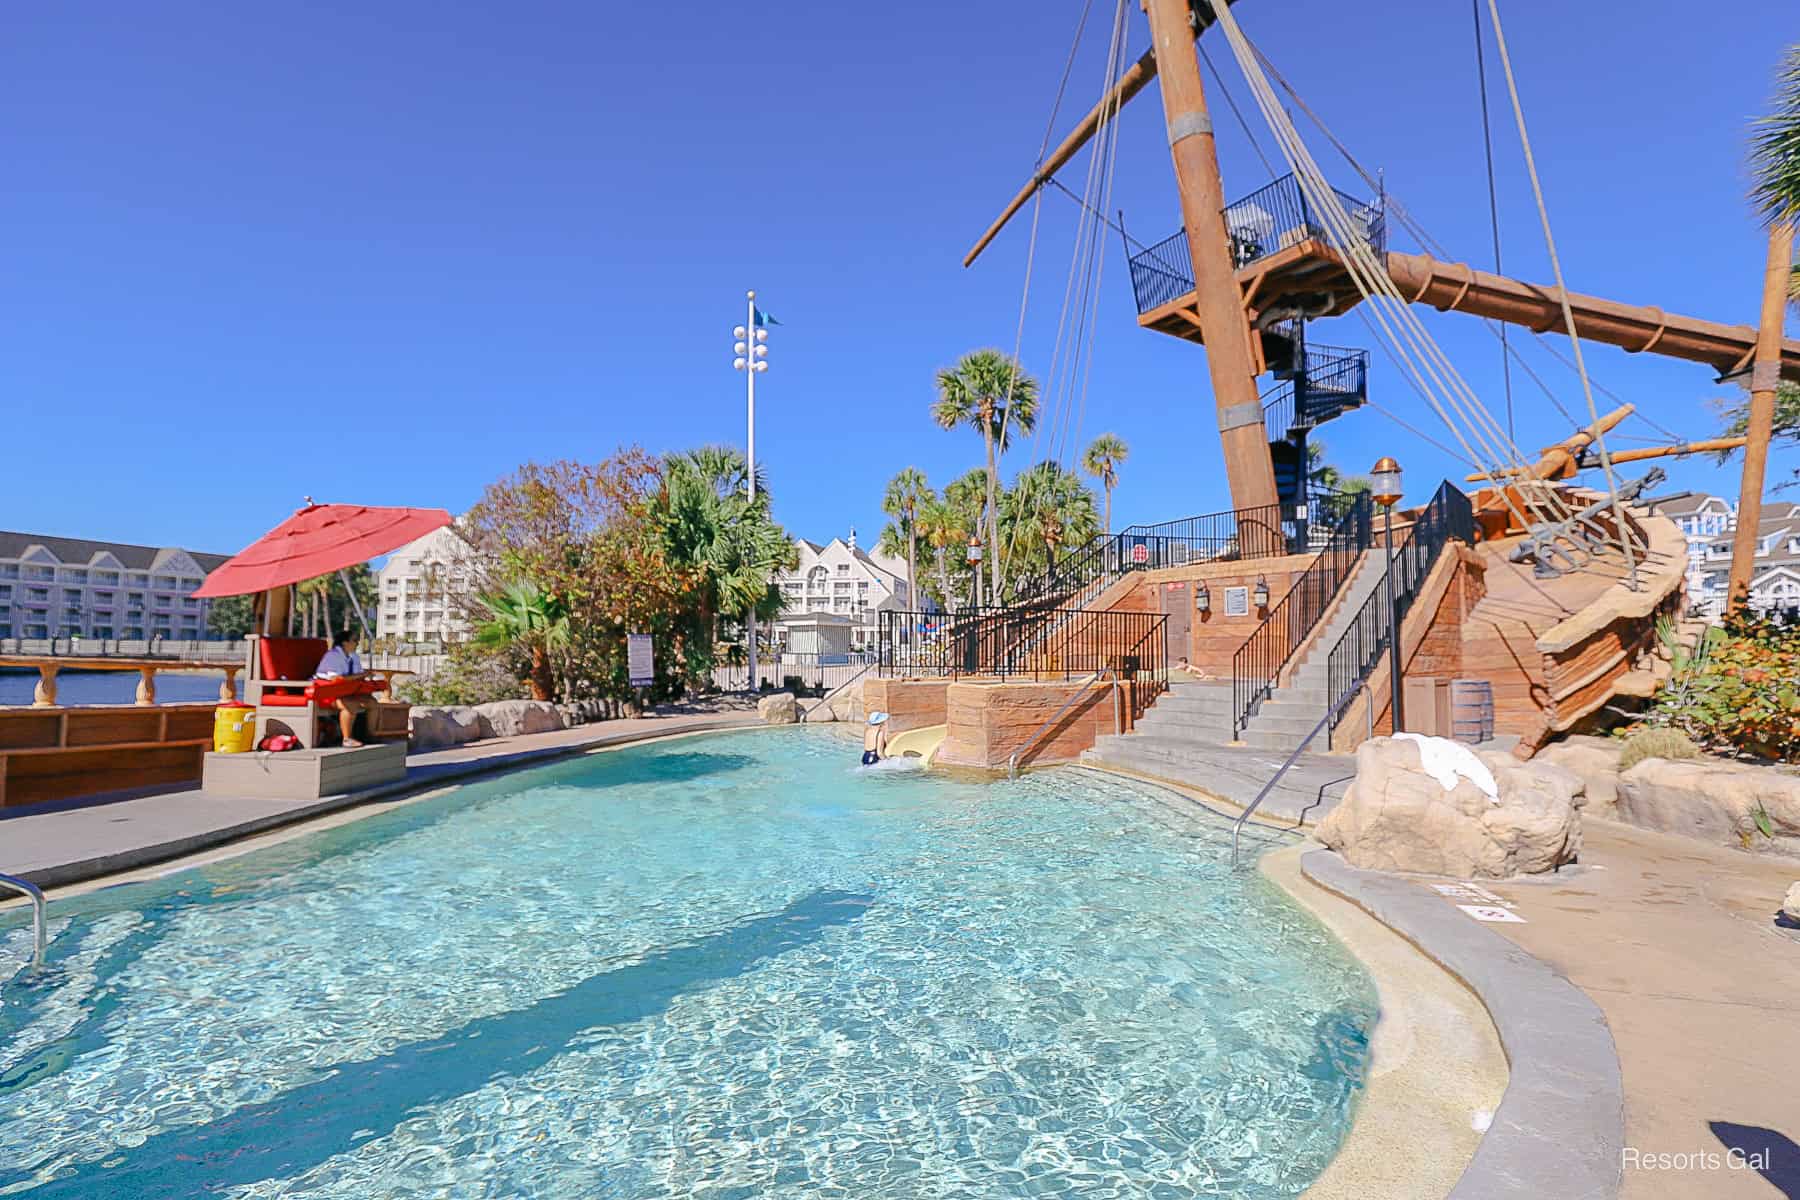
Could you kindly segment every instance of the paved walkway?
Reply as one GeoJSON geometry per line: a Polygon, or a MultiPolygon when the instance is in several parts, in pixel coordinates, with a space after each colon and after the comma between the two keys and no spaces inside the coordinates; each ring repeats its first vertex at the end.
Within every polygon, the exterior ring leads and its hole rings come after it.
{"type": "Polygon", "coordinates": [[[677,715],[597,722],[549,733],[486,740],[446,749],[409,755],[405,781],[315,801],[285,801],[206,794],[195,788],[107,801],[64,801],[0,811],[0,872],[22,876],[45,888],[59,887],[186,855],[282,825],[380,799],[390,799],[481,773],[668,734],[760,724],[754,712],[677,715]]]}
{"type": "Polygon", "coordinates": [[[1581,866],[1558,877],[1484,885],[1513,904],[1524,922],[1488,925],[1569,977],[1602,1008],[1617,1046],[1625,1088],[1624,1200],[1694,1197],[1754,1200],[1800,1196],[1800,932],[1778,928],[1773,920],[1787,886],[1800,876],[1800,861],[1752,855],[1606,821],[1588,820],[1581,866]],[[1747,1156],[1766,1151],[1769,1159],[1761,1171],[1746,1162],[1747,1156]]]}

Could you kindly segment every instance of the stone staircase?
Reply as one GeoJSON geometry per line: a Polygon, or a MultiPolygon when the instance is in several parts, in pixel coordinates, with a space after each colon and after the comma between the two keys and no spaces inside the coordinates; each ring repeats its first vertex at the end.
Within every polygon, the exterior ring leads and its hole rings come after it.
{"type": "MultiPolygon", "coordinates": [[[[1385,558],[1378,550],[1363,556],[1298,664],[1250,718],[1242,740],[1245,748],[1279,756],[1296,748],[1325,715],[1329,701],[1329,655],[1369,597],[1383,584],[1385,558]]],[[[1233,740],[1233,685],[1228,678],[1220,681],[1174,682],[1137,723],[1133,733],[1101,736],[1085,760],[1163,774],[1143,765],[1146,761],[1198,769],[1214,763],[1188,753],[1197,748],[1222,747],[1233,740]]],[[[1317,753],[1326,749],[1323,733],[1308,749],[1317,753]]]]}

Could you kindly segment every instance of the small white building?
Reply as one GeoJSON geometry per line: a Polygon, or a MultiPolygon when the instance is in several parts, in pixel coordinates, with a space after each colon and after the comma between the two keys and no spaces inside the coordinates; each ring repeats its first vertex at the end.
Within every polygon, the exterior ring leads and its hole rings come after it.
{"type": "MultiPolygon", "coordinates": [[[[1676,521],[1683,531],[1688,551],[1687,598],[1691,610],[1713,620],[1724,614],[1727,597],[1730,565],[1737,521],[1736,506],[1722,497],[1692,492],[1650,500],[1653,510],[1676,521]]],[[[1800,607],[1800,504],[1770,499],[1763,501],[1749,592],[1749,607],[1761,612],[1784,611],[1800,607]]]]}
{"type": "Polygon", "coordinates": [[[474,549],[448,526],[424,535],[391,553],[378,572],[377,636],[403,642],[449,643],[467,640],[471,632],[467,614],[471,588],[479,585],[479,557],[474,549]]]}
{"type": "Polygon", "coordinates": [[[916,608],[905,562],[870,553],[858,547],[854,527],[846,538],[835,538],[823,545],[798,538],[799,566],[776,579],[788,605],[782,619],[775,623],[776,634],[796,653],[802,645],[841,644],[836,637],[820,640],[821,622],[804,619],[824,614],[838,619],[828,624],[848,624],[849,649],[863,651],[875,643],[879,611],[916,608]]]}
{"type": "Polygon", "coordinates": [[[0,530],[0,639],[86,638],[139,640],[158,639],[197,640],[212,637],[207,628],[210,601],[193,596],[207,573],[224,562],[228,556],[193,552],[174,547],[154,547],[0,530]]]}

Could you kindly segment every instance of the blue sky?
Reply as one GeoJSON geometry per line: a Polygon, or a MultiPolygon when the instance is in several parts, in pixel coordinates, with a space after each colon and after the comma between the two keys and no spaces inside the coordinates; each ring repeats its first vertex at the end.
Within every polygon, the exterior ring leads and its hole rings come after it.
{"type": "MultiPolygon", "coordinates": [[[[980,461],[979,442],[929,422],[933,370],[970,347],[1012,344],[1028,238],[1021,219],[968,271],[960,256],[1030,170],[1082,2],[921,2],[902,7],[801,2],[769,6],[320,4],[282,11],[216,2],[159,5],[154,19],[124,19],[118,6],[81,2],[16,9],[0,46],[0,390],[7,444],[0,526],[232,552],[312,495],[324,500],[467,507],[486,482],[531,459],[598,458],[623,443],[661,450],[743,438],[742,376],[730,370],[730,335],[750,286],[780,320],[759,398],[758,444],[785,524],[807,538],[878,530],[881,484],[905,464],[941,483],[980,461]]],[[[1743,129],[1765,97],[1792,16],[1767,0],[1716,0],[1700,36],[1675,0],[1507,1],[1503,9],[1567,277],[1575,289],[1738,323],[1755,320],[1763,240],[1744,200],[1743,129]]],[[[1319,0],[1249,0],[1236,10],[1250,35],[1440,240],[1479,266],[1491,255],[1468,5],[1402,0],[1376,11],[1319,0]]],[[[1108,242],[1091,379],[1076,441],[1110,428],[1133,446],[1115,503],[1116,525],[1228,508],[1202,349],[1137,328],[1117,239],[1108,242]]],[[[1125,110],[1114,199],[1134,236],[1158,241],[1180,222],[1155,88],[1125,110]]],[[[1705,367],[1593,348],[1594,376],[1677,432],[1706,435],[1717,389],[1705,367]]],[[[1415,499],[1459,464],[1368,409],[1322,430],[1334,458],[1354,471],[1390,451],[1406,462],[1415,499]]],[[[1046,197],[1023,353],[1032,370],[1047,369],[1075,226],[1071,201],[1046,197]]],[[[1540,281],[1549,274],[1508,108],[1494,93],[1507,271],[1540,281]]],[[[1497,342],[1472,318],[1427,313],[1427,322],[1494,410],[1502,406],[1497,342]]],[[[1227,193],[1246,194],[1269,179],[1214,91],[1227,193]]],[[[1061,128],[1100,93],[1104,0],[1074,71],[1061,128]]],[[[1542,394],[1515,377],[1521,443],[1536,447],[1568,432],[1542,394]]],[[[1373,394],[1443,439],[1378,353],[1373,394]]],[[[1680,485],[1734,489],[1735,471],[1704,460],[1671,470],[1680,485]]],[[[1531,362],[1579,412],[1575,376],[1530,345],[1531,362]]],[[[1353,316],[1315,327],[1317,341],[1370,345],[1366,328],[1353,316]]],[[[1240,103],[1249,99],[1216,32],[1207,41],[1240,103]]],[[[1149,43],[1142,13],[1129,3],[1131,55],[1149,43]]]]}

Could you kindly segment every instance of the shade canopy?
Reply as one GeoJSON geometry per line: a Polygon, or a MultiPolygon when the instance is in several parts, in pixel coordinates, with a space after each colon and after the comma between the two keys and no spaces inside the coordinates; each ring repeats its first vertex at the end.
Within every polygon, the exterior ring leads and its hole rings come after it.
{"type": "Polygon", "coordinates": [[[434,508],[381,507],[341,504],[308,504],[258,540],[211,572],[194,594],[199,597],[219,597],[257,593],[281,587],[369,561],[452,522],[447,510],[434,508]]]}

